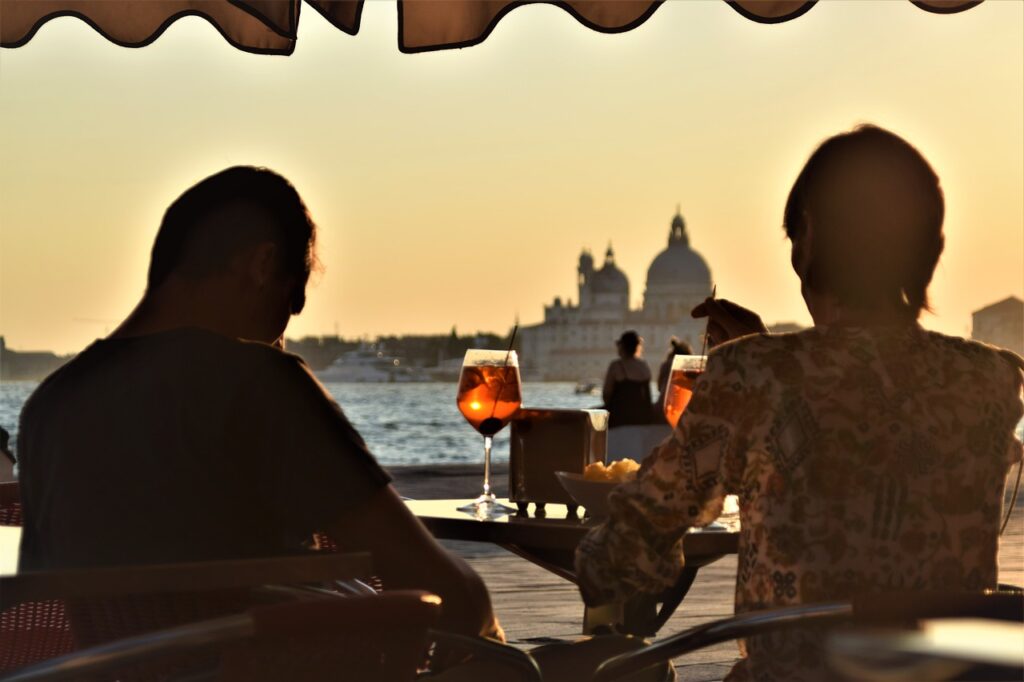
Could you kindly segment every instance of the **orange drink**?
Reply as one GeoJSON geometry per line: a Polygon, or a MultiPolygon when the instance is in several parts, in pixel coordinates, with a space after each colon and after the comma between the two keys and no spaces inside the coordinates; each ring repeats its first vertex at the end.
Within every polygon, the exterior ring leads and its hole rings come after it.
{"type": "Polygon", "coordinates": [[[459,410],[469,423],[484,436],[492,436],[503,428],[521,405],[521,388],[519,372],[516,366],[484,366],[463,366],[458,389],[457,402],[459,410]]]}
{"type": "Polygon", "coordinates": [[[669,425],[675,428],[678,422],[689,403],[693,393],[693,387],[703,370],[706,359],[704,356],[682,355],[676,355],[673,361],[672,368],[665,392],[664,413],[669,425]]]}
{"type": "Polygon", "coordinates": [[[514,350],[502,351],[468,349],[465,355],[457,392],[456,403],[463,416],[484,438],[484,477],[482,494],[469,504],[458,508],[481,519],[498,517],[514,510],[499,503],[490,486],[490,466],[492,437],[505,426],[521,405],[522,393],[517,354],[514,350]]]}

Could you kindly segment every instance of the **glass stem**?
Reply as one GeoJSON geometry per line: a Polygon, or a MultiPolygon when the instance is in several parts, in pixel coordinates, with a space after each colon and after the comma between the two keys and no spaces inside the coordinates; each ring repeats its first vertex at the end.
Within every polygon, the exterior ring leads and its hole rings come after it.
{"type": "Polygon", "coordinates": [[[492,438],[489,436],[484,436],[484,470],[483,495],[488,497],[491,496],[490,475],[490,464],[492,444],[492,438]]]}

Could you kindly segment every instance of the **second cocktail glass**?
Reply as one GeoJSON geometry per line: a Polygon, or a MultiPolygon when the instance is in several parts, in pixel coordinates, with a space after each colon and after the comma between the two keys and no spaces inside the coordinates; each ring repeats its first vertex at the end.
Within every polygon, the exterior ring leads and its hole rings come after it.
{"type": "Polygon", "coordinates": [[[522,395],[518,361],[515,351],[502,351],[471,349],[466,351],[458,386],[457,403],[460,411],[466,419],[484,438],[484,478],[482,494],[471,503],[461,509],[483,518],[501,516],[515,510],[498,503],[490,485],[490,461],[493,436],[505,426],[521,405],[522,395]]]}
{"type": "Polygon", "coordinates": [[[671,367],[671,371],[665,393],[664,412],[666,419],[672,428],[676,427],[692,396],[694,383],[703,371],[706,364],[706,356],[694,355],[675,355],[671,367]]]}

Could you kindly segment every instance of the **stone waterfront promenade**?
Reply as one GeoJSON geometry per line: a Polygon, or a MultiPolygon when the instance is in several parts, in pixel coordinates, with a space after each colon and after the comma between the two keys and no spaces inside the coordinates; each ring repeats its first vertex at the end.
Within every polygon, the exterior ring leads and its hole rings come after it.
{"type": "MultiPolygon", "coordinates": [[[[463,542],[445,542],[446,546],[466,558],[485,580],[510,643],[526,649],[553,640],[580,638],[582,604],[575,586],[532,564],[493,545],[463,542]]],[[[661,633],[672,634],[701,623],[732,615],[736,557],[731,555],[701,570],[685,601],[661,633]]],[[[467,498],[477,495],[482,479],[482,466],[463,466],[447,465],[432,467],[393,467],[389,469],[397,489],[404,496],[418,499],[467,498]]],[[[724,643],[677,660],[676,666],[682,681],[722,680],[738,656],[736,643],[724,643]]],[[[1024,585],[1024,500],[1018,500],[1010,525],[1003,537],[1000,550],[1000,582],[1024,585]]],[[[497,464],[494,475],[496,492],[502,496],[507,494],[507,466],[497,464]]]]}

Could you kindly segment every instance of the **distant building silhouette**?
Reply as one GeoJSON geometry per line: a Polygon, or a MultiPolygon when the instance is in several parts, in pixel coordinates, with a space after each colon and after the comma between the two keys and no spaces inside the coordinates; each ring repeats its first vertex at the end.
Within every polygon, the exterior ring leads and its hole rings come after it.
{"type": "Polygon", "coordinates": [[[593,255],[584,249],[578,262],[578,305],[556,297],[552,305],[544,306],[544,322],[521,329],[522,347],[521,368],[525,377],[537,380],[569,380],[600,379],[615,354],[614,342],[625,329],[636,329],[644,339],[647,357],[661,359],[673,334],[698,348],[704,324],[690,317],[691,309],[708,296],[711,290],[711,273],[704,259],[690,247],[685,223],[678,211],[671,223],[667,248],[657,255],[649,267],[642,308],[630,310],[628,277],[616,266],[612,246],[608,247],[602,267],[596,270],[593,255]]]}
{"type": "Polygon", "coordinates": [[[980,341],[1011,350],[1020,355],[1024,355],[1024,300],[1011,296],[1001,301],[994,303],[972,313],[972,338],[980,341]]]}
{"type": "Polygon", "coordinates": [[[0,335],[0,381],[40,381],[69,360],[71,356],[59,356],[49,351],[33,352],[14,351],[7,348],[4,337],[0,335]]]}

